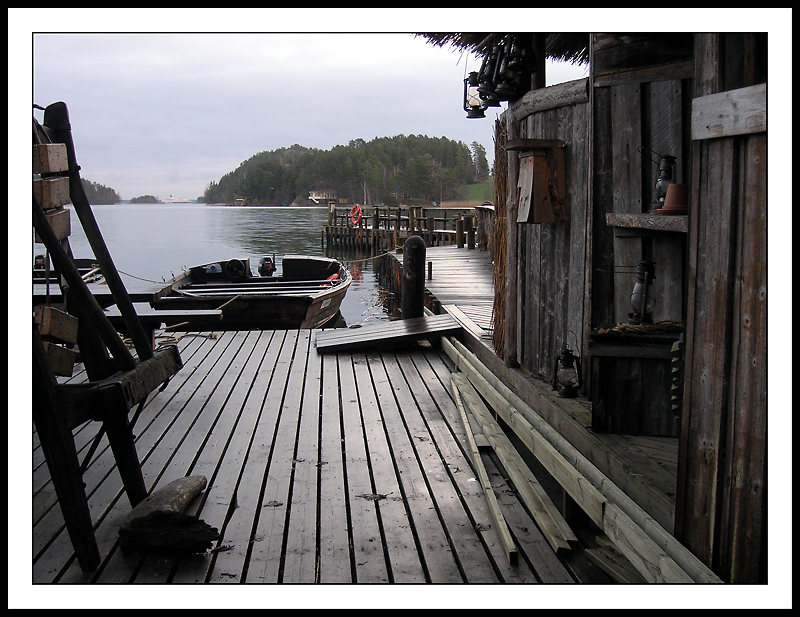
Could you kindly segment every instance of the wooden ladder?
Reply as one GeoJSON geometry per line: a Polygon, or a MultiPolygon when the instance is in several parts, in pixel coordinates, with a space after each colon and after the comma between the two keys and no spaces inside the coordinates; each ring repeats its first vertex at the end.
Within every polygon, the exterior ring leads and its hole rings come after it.
{"type": "Polygon", "coordinates": [[[83,189],[76,160],[66,104],[60,102],[46,107],[42,126],[34,119],[34,156],[33,223],[37,240],[44,244],[56,272],[66,312],[47,306],[36,309],[33,330],[33,419],[73,547],[82,570],[91,571],[99,567],[100,557],[83,482],[81,476],[103,435],[107,434],[131,507],[148,496],[135,446],[132,425],[150,393],[171,378],[183,366],[177,348],[173,344],[154,351],[110,256],[83,189]],[[69,213],[63,206],[72,203],[134,345],[138,359],[134,358],[88,288],[73,261],[69,244],[69,213]],[[79,461],[72,433],[73,429],[89,420],[103,423],[83,464],[79,461]],[[78,385],[56,383],[56,374],[67,375],[72,373],[72,353],[68,345],[78,345],[89,381],[78,385]],[[133,420],[129,421],[129,410],[139,405],[133,420]]]}

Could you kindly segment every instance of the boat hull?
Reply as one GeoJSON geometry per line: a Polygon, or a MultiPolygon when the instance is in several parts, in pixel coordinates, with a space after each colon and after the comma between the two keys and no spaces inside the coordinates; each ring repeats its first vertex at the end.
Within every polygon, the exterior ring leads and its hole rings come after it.
{"type": "Polygon", "coordinates": [[[209,280],[195,268],[174,280],[164,294],[153,303],[154,309],[185,310],[222,310],[221,322],[209,323],[166,323],[171,329],[180,331],[219,330],[298,329],[317,328],[327,325],[336,317],[351,282],[351,277],[348,271],[333,260],[327,260],[336,264],[335,280],[319,279],[319,272],[313,272],[305,279],[301,273],[293,274],[291,278],[277,277],[244,277],[238,280],[229,280],[219,277],[209,280]]]}

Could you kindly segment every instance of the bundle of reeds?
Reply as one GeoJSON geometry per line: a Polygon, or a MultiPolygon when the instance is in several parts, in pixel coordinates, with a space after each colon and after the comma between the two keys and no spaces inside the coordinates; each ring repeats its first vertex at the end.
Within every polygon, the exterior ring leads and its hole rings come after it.
{"type": "Polygon", "coordinates": [[[505,321],[506,243],[507,226],[506,221],[506,204],[508,193],[508,159],[505,147],[507,136],[506,124],[498,119],[495,123],[494,194],[495,211],[494,232],[494,253],[493,270],[494,290],[495,294],[493,308],[493,334],[492,338],[495,351],[500,358],[504,359],[505,335],[504,325],[505,321]]]}

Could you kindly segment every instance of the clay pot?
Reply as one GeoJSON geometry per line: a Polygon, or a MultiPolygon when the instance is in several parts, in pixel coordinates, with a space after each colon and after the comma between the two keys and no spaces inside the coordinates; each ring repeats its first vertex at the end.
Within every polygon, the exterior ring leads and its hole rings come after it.
{"type": "Polygon", "coordinates": [[[666,215],[682,215],[688,213],[688,184],[677,184],[673,183],[668,186],[663,208],[657,210],[659,214],[666,215]]]}

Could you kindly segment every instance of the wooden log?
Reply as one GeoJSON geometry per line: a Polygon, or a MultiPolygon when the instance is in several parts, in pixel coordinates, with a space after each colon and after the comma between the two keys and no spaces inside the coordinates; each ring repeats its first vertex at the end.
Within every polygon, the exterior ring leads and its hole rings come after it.
{"type": "Polygon", "coordinates": [[[41,305],[34,307],[34,323],[36,323],[43,340],[64,343],[73,344],[77,344],[78,324],[78,319],[62,311],[49,306],[41,305]]]}
{"type": "Polygon", "coordinates": [[[455,339],[443,339],[442,347],[459,369],[463,370],[479,392],[514,431],[537,458],[595,523],[604,529],[615,529],[615,536],[610,538],[617,548],[630,559],[628,552],[634,551],[639,557],[631,561],[641,574],[650,580],[684,581],[686,577],[697,583],[721,583],[721,579],[645,512],[523,401],[509,389],[470,352],[455,339]],[[605,512],[611,501],[616,507],[607,521],[605,512]],[[649,557],[655,558],[656,562],[646,562],[649,557]]]}
{"type": "MultiPolygon", "coordinates": [[[[502,393],[498,379],[479,373],[470,363],[461,351],[454,347],[454,341],[443,339],[442,343],[445,351],[462,371],[467,375],[470,381],[496,412],[515,432],[536,457],[598,526],[602,526],[603,516],[603,508],[606,498],[582,476],[558,450],[555,446],[533,427],[523,414],[519,403],[511,400],[507,393],[502,393]]],[[[564,442],[563,438],[555,435],[555,442],[564,442]]]]}
{"type": "Polygon", "coordinates": [[[498,503],[485,468],[483,464],[477,443],[472,431],[469,419],[459,392],[459,386],[456,380],[458,376],[454,374],[451,378],[451,384],[455,402],[462,421],[478,479],[482,487],[499,536],[510,565],[516,565],[518,557],[516,547],[498,503]]]}
{"type": "Polygon", "coordinates": [[[196,475],[176,479],[147,497],[133,508],[123,521],[122,527],[135,519],[142,518],[154,512],[172,512],[183,513],[187,507],[207,486],[206,476],[196,475]]]}
{"type": "MultiPolygon", "coordinates": [[[[57,239],[61,241],[69,237],[71,232],[70,219],[69,211],[60,206],[57,208],[45,211],[45,216],[57,239]]],[[[42,240],[36,232],[35,237],[35,242],[42,243],[42,240]]]]}
{"type": "Polygon", "coordinates": [[[604,511],[603,529],[606,535],[616,547],[649,582],[684,583],[696,582],[661,548],[615,504],[608,502],[604,511]]]}
{"type": "Polygon", "coordinates": [[[461,395],[469,411],[477,420],[484,435],[502,463],[522,500],[530,511],[541,531],[555,552],[571,549],[570,542],[577,542],[577,538],[526,464],[521,459],[515,449],[467,379],[463,374],[453,374],[451,379],[461,395]]]}
{"type": "Polygon", "coordinates": [[[33,144],[33,174],[40,174],[61,172],[68,170],[68,163],[67,152],[65,144],[60,144],[33,144]]]}
{"type": "Polygon", "coordinates": [[[55,177],[53,178],[38,179],[33,181],[33,193],[37,200],[41,206],[42,210],[47,211],[71,203],[69,178],[65,177],[55,177]]]}
{"type": "Polygon", "coordinates": [[[539,111],[588,102],[588,77],[548,87],[529,91],[517,102],[509,107],[507,111],[514,121],[518,121],[529,115],[539,111]]]}

